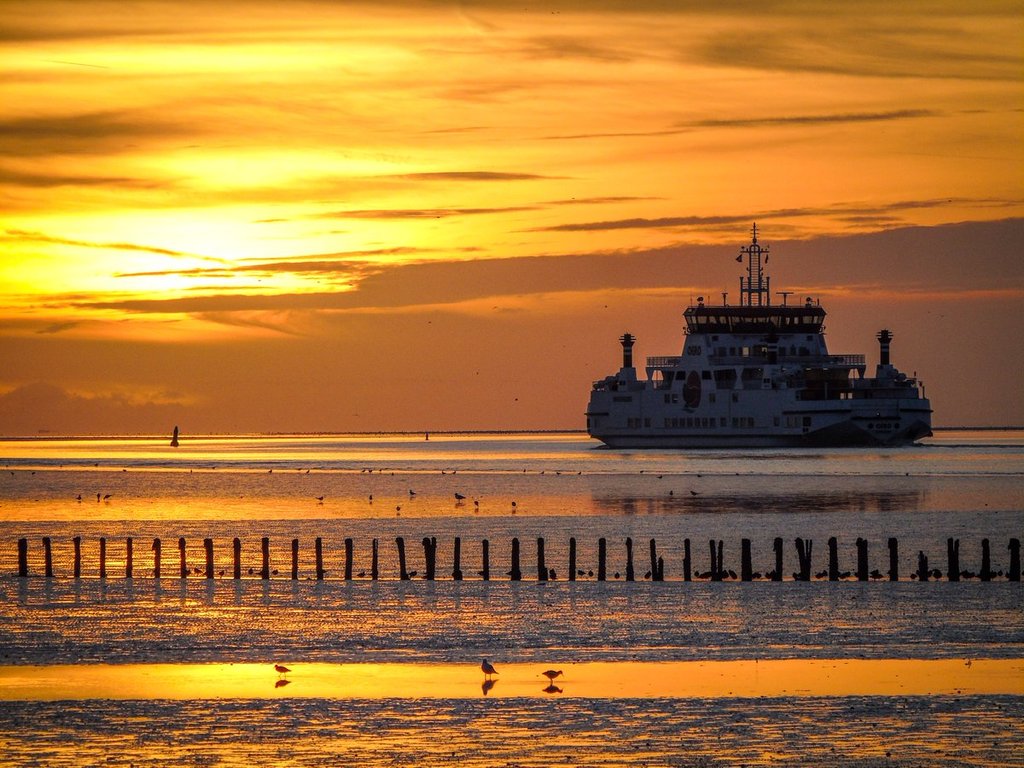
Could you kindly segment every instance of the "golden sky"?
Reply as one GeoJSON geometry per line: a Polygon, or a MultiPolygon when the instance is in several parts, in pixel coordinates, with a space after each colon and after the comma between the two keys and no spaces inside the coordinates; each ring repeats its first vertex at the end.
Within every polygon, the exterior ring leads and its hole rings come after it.
{"type": "Polygon", "coordinates": [[[589,385],[619,365],[618,334],[635,332],[640,356],[679,353],[682,311],[695,295],[737,290],[735,255],[755,219],[772,250],[773,286],[820,297],[828,312],[831,351],[875,355],[874,331],[894,329],[894,363],[924,379],[938,425],[1024,423],[1024,320],[1024,3],[1020,2],[558,2],[154,2],[0,1],[0,433],[165,431],[176,422],[187,432],[496,428],[582,428],[589,385]]]}

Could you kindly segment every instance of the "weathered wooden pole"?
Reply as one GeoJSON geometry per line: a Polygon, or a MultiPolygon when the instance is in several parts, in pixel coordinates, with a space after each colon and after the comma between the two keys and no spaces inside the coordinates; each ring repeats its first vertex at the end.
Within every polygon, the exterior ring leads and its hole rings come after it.
{"type": "Polygon", "coordinates": [[[299,560],[299,539],[293,538],[291,544],[291,570],[290,574],[292,580],[298,580],[299,560]]]}
{"type": "Polygon", "coordinates": [[[981,581],[986,582],[991,581],[992,576],[990,560],[990,544],[989,539],[986,538],[982,540],[982,562],[980,574],[979,573],[981,581]]]}
{"type": "Polygon", "coordinates": [[[548,573],[545,562],[544,551],[544,540],[542,537],[538,537],[537,542],[537,557],[538,581],[548,581],[548,573]]]}
{"type": "Polygon", "coordinates": [[[929,580],[929,575],[928,561],[927,557],[923,551],[919,551],[918,562],[918,580],[923,582],[929,580]]]}
{"type": "Polygon", "coordinates": [[[240,538],[236,537],[233,540],[233,579],[238,580],[241,578],[241,543],[240,538]]]}
{"type": "Polygon", "coordinates": [[[106,537],[101,537],[99,541],[99,577],[104,580],[107,576],[106,567],[106,537]]]}
{"type": "Polygon", "coordinates": [[[888,538],[889,558],[890,562],[889,569],[889,577],[890,581],[899,581],[899,575],[898,539],[893,537],[888,538]]]}
{"type": "Polygon", "coordinates": [[[486,539],[482,539],[482,563],[481,576],[483,581],[489,581],[489,571],[490,567],[489,560],[489,541],[486,539]]]}
{"type": "Polygon", "coordinates": [[[828,539],[829,560],[828,571],[828,579],[831,581],[837,581],[839,578],[838,555],[838,547],[837,538],[833,536],[828,539]]]}
{"type": "Polygon", "coordinates": [[[684,576],[684,582],[690,582],[692,575],[691,543],[689,537],[684,540],[684,558],[683,562],[684,576]]]}
{"type": "Polygon", "coordinates": [[[270,576],[269,538],[270,537],[262,537],[261,542],[262,557],[261,576],[261,580],[269,580],[270,576]]]}
{"type": "Polygon", "coordinates": [[[353,576],[354,544],[354,539],[350,537],[345,539],[345,553],[344,576],[344,580],[348,581],[352,580],[353,576]]]}
{"type": "Polygon", "coordinates": [[[805,540],[797,536],[796,541],[796,547],[798,552],[799,566],[799,572],[796,578],[801,581],[809,581],[811,576],[811,572],[812,550],[813,544],[812,540],[805,540]]]}
{"type": "Polygon", "coordinates": [[[511,546],[511,569],[510,574],[511,580],[516,581],[521,580],[520,559],[520,543],[518,538],[513,538],[511,546]]]}
{"type": "Polygon", "coordinates": [[[776,537],[773,542],[773,546],[775,554],[775,569],[772,575],[772,581],[782,581],[783,577],[783,547],[784,545],[782,537],[776,537]]]}
{"type": "Polygon", "coordinates": [[[153,573],[155,579],[159,580],[161,577],[161,566],[162,546],[160,538],[155,538],[152,545],[153,559],[154,564],[153,573]]]}
{"type": "Polygon", "coordinates": [[[959,539],[947,538],[947,576],[949,581],[955,582],[960,580],[959,551],[959,539]]]}
{"type": "Polygon", "coordinates": [[[752,568],[751,543],[750,539],[745,538],[741,540],[741,580],[746,582],[752,580],[752,568]]]}
{"type": "Polygon", "coordinates": [[[126,542],[125,578],[129,579],[133,578],[133,541],[132,537],[127,537],[126,542]]]}
{"type": "Polygon", "coordinates": [[[52,557],[52,549],[50,537],[43,537],[44,559],[44,572],[46,578],[53,578],[52,557]]]}
{"type": "Polygon", "coordinates": [[[205,562],[205,579],[214,579],[214,547],[212,538],[204,538],[205,562]]]}
{"type": "Polygon", "coordinates": [[[570,537],[569,544],[569,581],[576,581],[577,571],[577,562],[576,541],[575,537],[570,537]]]}
{"type": "Polygon", "coordinates": [[[19,538],[18,543],[18,574],[19,578],[28,578],[28,565],[27,560],[28,542],[27,538],[19,538]]]}
{"type": "MultiPolygon", "coordinates": [[[[316,580],[320,581],[324,579],[323,555],[323,546],[322,537],[316,537],[315,542],[315,564],[316,580]]],[[[374,551],[376,555],[376,545],[374,551]]]]}
{"type": "Polygon", "coordinates": [[[424,579],[429,580],[434,580],[436,575],[436,537],[424,537],[422,541],[425,559],[425,570],[424,579]]]}
{"type": "Polygon", "coordinates": [[[461,569],[461,537],[455,537],[453,547],[453,559],[452,580],[459,581],[463,580],[463,573],[461,569]]]}
{"type": "Polygon", "coordinates": [[[81,578],[81,536],[77,536],[73,538],[74,552],[74,578],[77,579],[81,578]]]}
{"type": "Polygon", "coordinates": [[[400,579],[404,581],[410,578],[406,568],[406,564],[405,545],[403,537],[396,537],[396,544],[398,549],[399,559],[400,579]]]}
{"type": "Polygon", "coordinates": [[[184,537],[180,537],[178,541],[180,568],[180,578],[186,578],[188,574],[186,556],[186,541],[184,537]]]}
{"type": "Polygon", "coordinates": [[[1010,538],[1008,546],[1010,554],[1010,563],[1008,575],[1008,580],[1014,582],[1019,582],[1021,578],[1020,547],[1020,540],[1016,538],[1010,538]]]}
{"type": "Polygon", "coordinates": [[[715,539],[709,540],[710,556],[710,577],[712,581],[721,581],[722,578],[720,569],[719,552],[715,539]]]}
{"type": "Polygon", "coordinates": [[[658,558],[657,577],[657,581],[662,582],[664,581],[664,561],[663,557],[659,556],[658,558]]]}
{"type": "Polygon", "coordinates": [[[627,537],[625,542],[627,559],[625,572],[626,576],[626,581],[635,581],[635,575],[633,561],[633,542],[631,537],[627,537]]]}
{"type": "Polygon", "coordinates": [[[372,541],[371,570],[371,580],[378,580],[379,576],[379,544],[378,539],[374,538],[372,541]]]}
{"type": "Polygon", "coordinates": [[[598,581],[606,581],[606,570],[607,550],[606,539],[602,537],[599,539],[598,564],[598,581]]]}
{"type": "Polygon", "coordinates": [[[657,555],[656,540],[652,538],[649,543],[650,564],[651,580],[654,581],[658,581],[658,570],[657,555]]]}
{"type": "Polygon", "coordinates": [[[868,565],[868,540],[858,537],[856,544],[857,548],[857,579],[860,581],[867,581],[869,576],[868,565]]]}

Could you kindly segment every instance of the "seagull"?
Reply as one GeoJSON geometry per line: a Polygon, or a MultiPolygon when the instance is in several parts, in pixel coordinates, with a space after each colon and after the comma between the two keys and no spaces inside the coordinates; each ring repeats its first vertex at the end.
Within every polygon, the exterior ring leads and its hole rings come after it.
{"type": "Polygon", "coordinates": [[[465,500],[465,496],[457,492],[453,494],[456,501],[461,501],[465,500]]]}
{"type": "Polygon", "coordinates": [[[482,659],[481,669],[485,676],[489,677],[497,673],[494,667],[489,663],[487,659],[482,659]]]}
{"type": "Polygon", "coordinates": [[[317,496],[319,497],[315,497],[321,505],[323,502],[325,497],[323,496],[317,496]]]}
{"type": "Polygon", "coordinates": [[[552,681],[564,673],[560,670],[545,670],[542,674],[552,681]]]}
{"type": "Polygon", "coordinates": [[[279,664],[275,664],[274,667],[275,671],[280,675],[285,675],[291,671],[290,669],[283,665],[279,664]]]}

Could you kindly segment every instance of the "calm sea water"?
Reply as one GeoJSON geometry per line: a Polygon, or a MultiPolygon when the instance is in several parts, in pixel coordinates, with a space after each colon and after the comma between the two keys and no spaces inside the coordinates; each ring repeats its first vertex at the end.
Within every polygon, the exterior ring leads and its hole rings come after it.
{"type": "MultiPolygon", "coordinates": [[[[920,551],[945,575],[947,538],[960,539],[961,569],[980,571],[982,539],[990,540],[992,570],[1008,570],[1010,538],[1024,538],[1024,431],[949,431],[914,447],[886,450],[614,451],[577,434],[185,437],[176,450],[165,439],[0,440],[0,665],[245,662],[477,662],[482,655],[507,663],[815,658],[1024,658],[1024,595],[1018,582],[912,582],[920,551]],[[857,538],[868,540],[870,569],[888,571],[888,537],[900,541],[900,581],[795,582],[797,536],[813,542],[813,573],[827,568],[827,539],[838,539],[841,570],[855,570],[857,538]],[[684,542],[690,540],[695,574],[710,569],[709,540],[722,541],[726,567],[739,571],[740,540],[751,539],[755,572],[774,568],[773,538],[785,542],[785,583],[682,581],[684,542]],[[424,582],[423,537],[438,539],[438,581],[424,582]],[[666,583],[645,582],[651,538],[665,563],[666,583]],[[31,579],[15,578],[20,537],[28,538],[31,579]],[[520,541],[523,583],[508,581],[513,537],[520,541]],[[413,581],[399,581],[396,536],[404,539],[413,581]],[[599,538],[607,540],[608,582],[595,578],[599,538]],[[43,579],[43,536],[52,539],[55,579],[43,579]],[[71,579],[74,536],[82,537],[83,579],[71,579]],[[556,579],[538,584],[538,537],[556,579]],[[316,582],[313,541],[322,539],[327,578],[316,582]],[[243,579],[231,579],[233,538],[242,543],[243,579]],[[272,579],[259,579],[263,536],[269,537],[272,579]],[[353,582],[343,581],[345,540],[354,542],[353,582]],[[578,581],[567,581],[570,536],[577,541],[578,581]],[[214,540],[214,579],[206,580],[203,538],[214,540]],[[633,540],[636,583],[626,583],[626,538],[633,540]],[[188,579],[178,578],[178,537],[185,537],[188,579]],[[108,579],[98,579],[99,538],[106,538],[108,579]],[[153,539],[163,542],[162,579],[154,579],[153,539]],[[369,580],[373,539],[379,542],[380,581],[369,580]],[[299,540],[299,580],[290,580],[291,540],[299,540]],[[484,539],[489,543],[491,582],[479,578],[484,539]],[[466,581],[451,579],[456,536],[466,581]],[[133,539],[133,579],[124,579],[128,538],[133,539]]],[[[398,692],[393,702],[350,702],[341,721],[334,703],[213,702],[183,709],[159,701],[104,703],[102,718],[90,704],[0,703],[0,723],[20,735],[10,743],[21,764],[81,764],[124,756],[138,764],[203,751],[207,764],[243,765],[266,754],[245,749],[254,732],[268,734],[278,764],[314,765],[330,759],[371,765],[451,763],[544,765],[579,761],[628,765],[644,753],[652,764],[687,764],[684,754],[709,764],[817,764],[844,756],[857,766],[873,756],[879,727],[907,765],[1011,765],[1024,743],[1012,724],[1024,708],[1024,697],[783,699],[736,711],[725,701],[589,702],[522,701],[501,711],[464,703],[409,703],[398,692]],[[497,753],[475,753],[467,727],[509,745],[497,753]],[[149,744],[167,722],[181,737],[149,744]],[[215,723],[228,716],[236,724],[224,734],[215,723]],[[109,744],[128,739],[129,749],[113,754],[109,744]]]]}

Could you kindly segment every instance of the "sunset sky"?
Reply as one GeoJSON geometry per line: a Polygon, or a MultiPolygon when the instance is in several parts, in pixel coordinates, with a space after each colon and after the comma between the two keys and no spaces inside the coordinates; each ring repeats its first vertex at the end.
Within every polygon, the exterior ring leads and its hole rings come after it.
{"type": "Polygon", "coordinates": [[[122,2],[0,0],[0,435],[58,433],[208,432],[582,428],[590,383],[619,367],[618,335],[633,332],[639,358],[680,352],[683,310],[699,294],[738,301],[736,255],[755,220],[771,252],[772,287],[822,299],[831,352],[877,355],[876,330],[894,330],[893,363],[923,379],[937,426],[1024,424],[1024,2],[899,2],[504,2],[122,2]]]}

